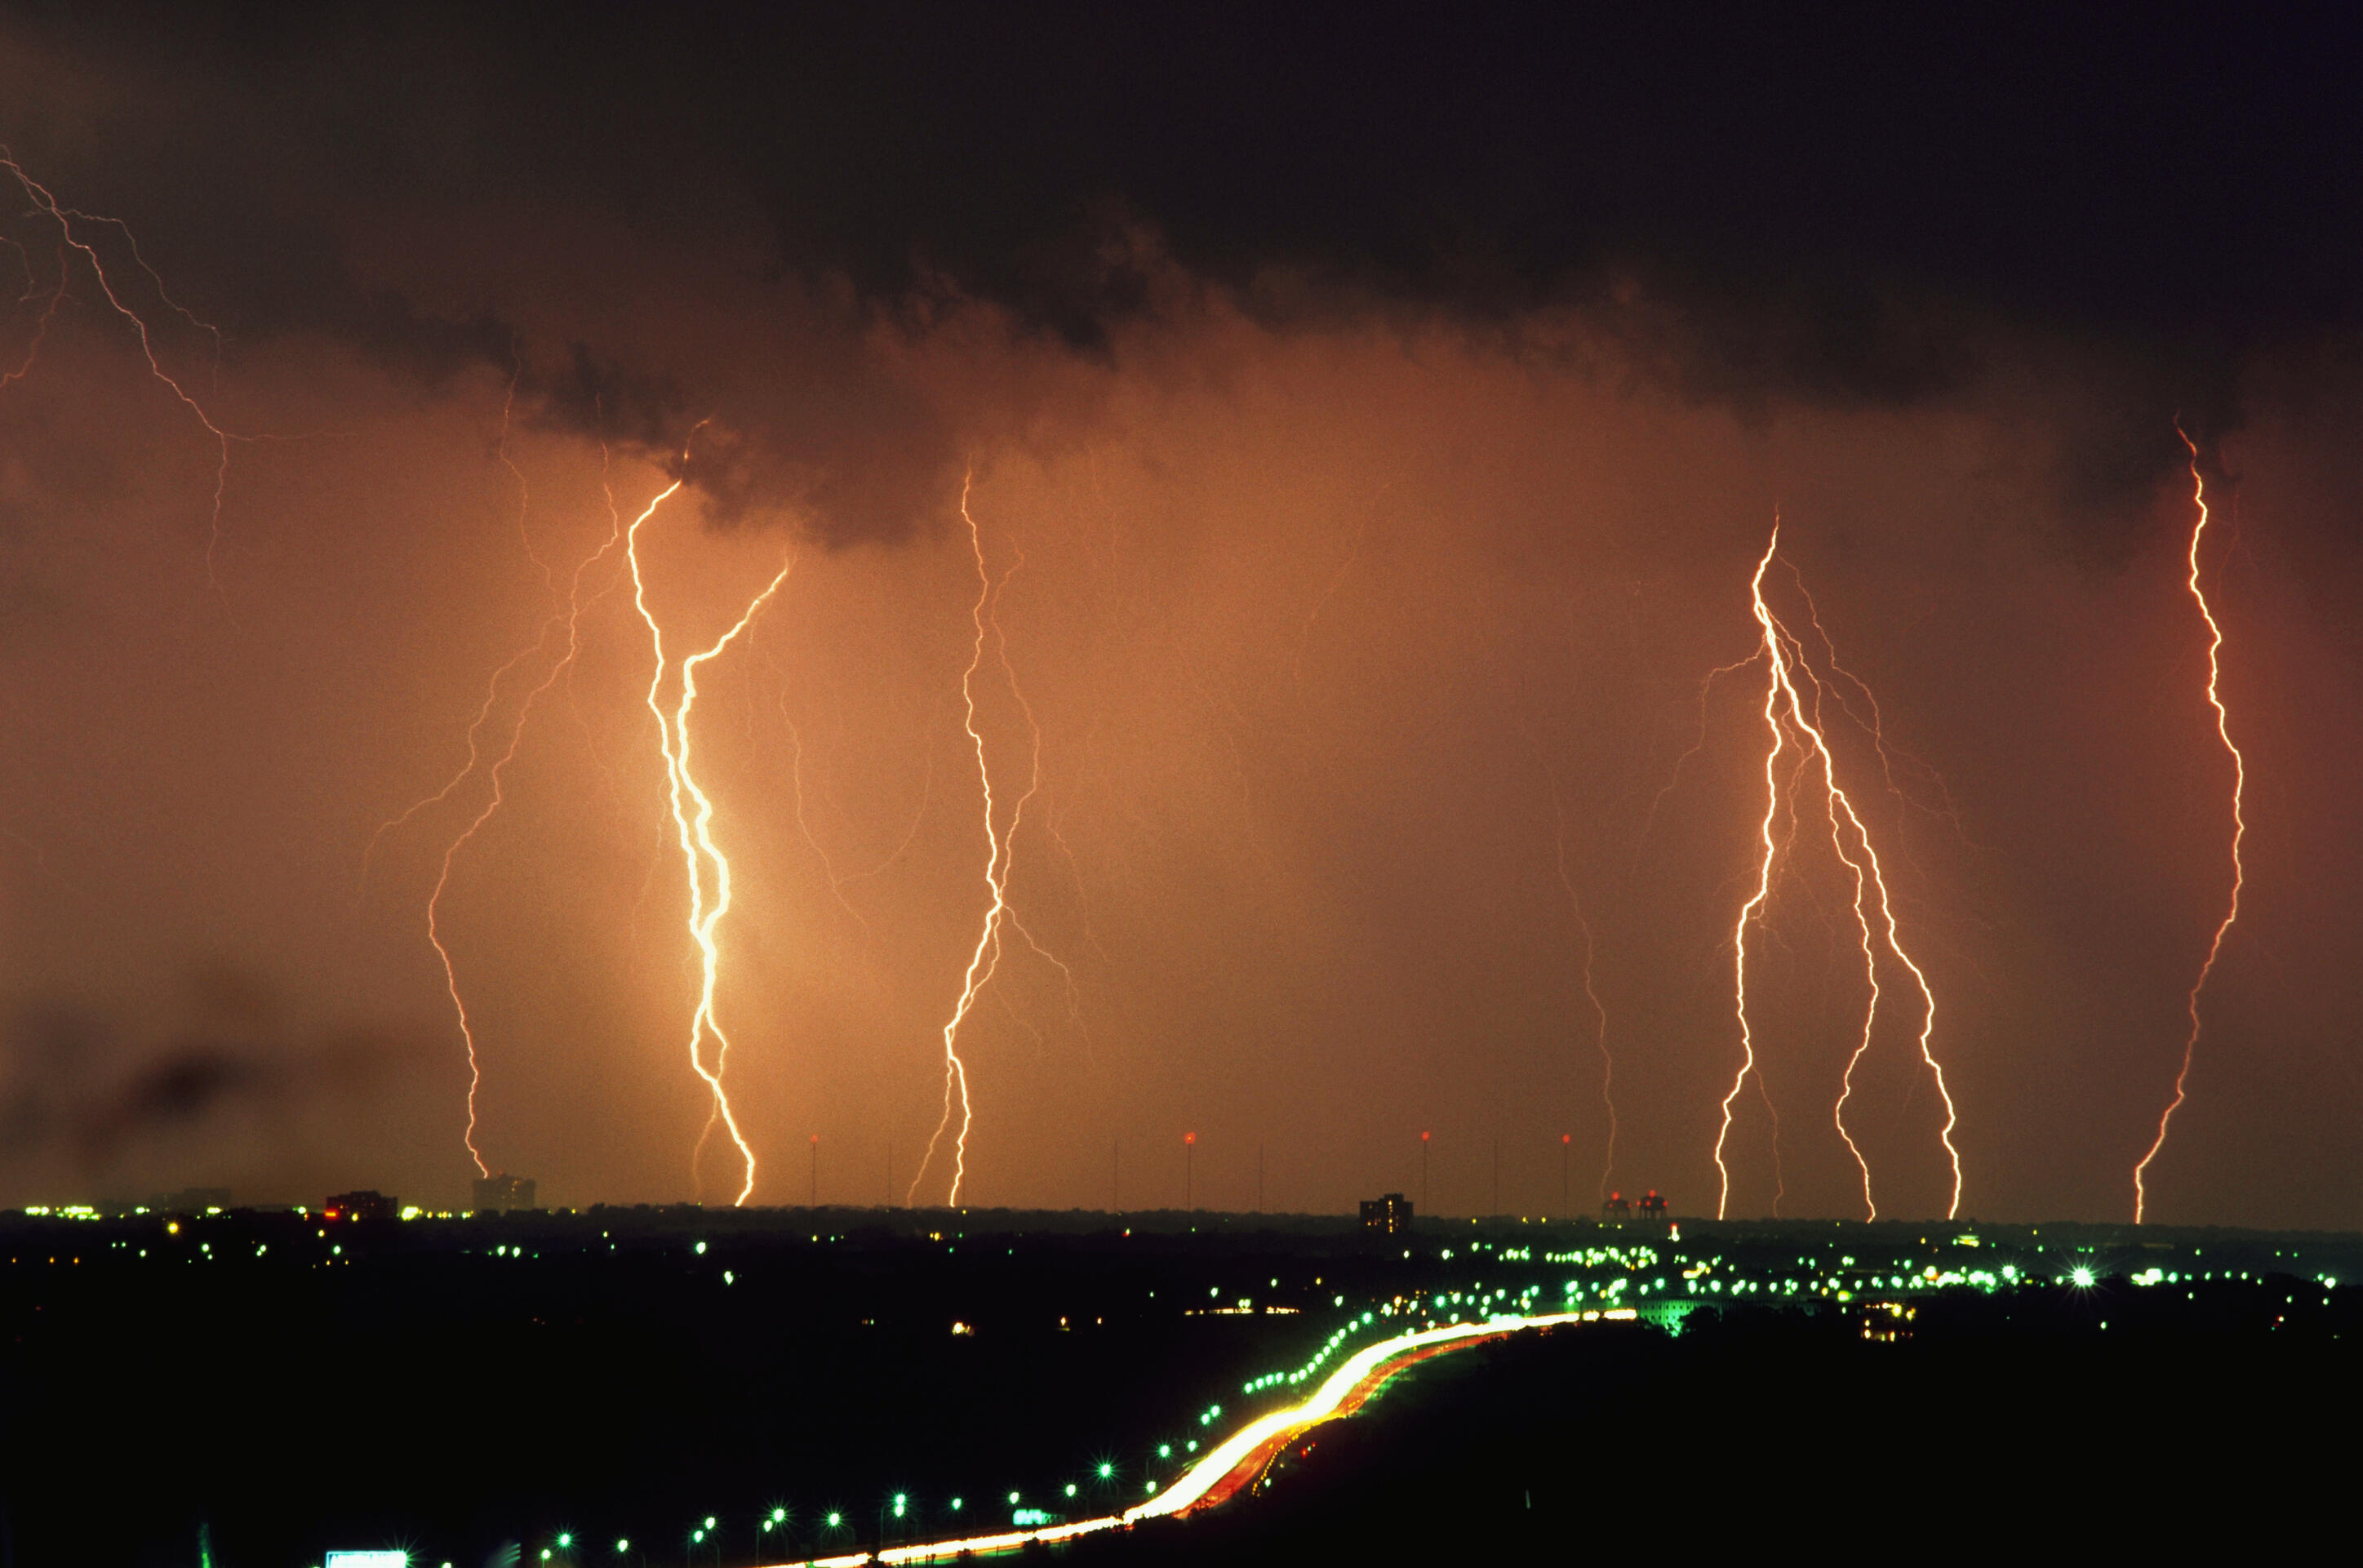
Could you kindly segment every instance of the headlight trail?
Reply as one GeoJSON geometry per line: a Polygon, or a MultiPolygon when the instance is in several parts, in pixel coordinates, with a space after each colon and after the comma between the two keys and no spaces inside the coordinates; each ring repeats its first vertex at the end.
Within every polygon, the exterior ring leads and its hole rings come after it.
{"type": "MultiPolygon", "coordinates": [[[[369,847],[372,854],[383,838],[427,808],[445,801],[483,765],[483,732],[497,705],[501,685],[508,674],[545,647],[561,622],[566,629],[566,649],[516,706],[504,749],[486,772],[490,790],[484,803],[456,837],[447,843],[427,906],[427,935],[441,964],[449,995],[466,1050],[470,1074],[464,1143],[481,1175],[491,1174],[476,1141],[482,1063],[471,1021],[440,926],[441,906],[458,854],[505,805],[504,773],[516,754],[534,706],[573,664],[579,652],[584,575],[624,542],[623,528],[610,500],[611,534],[575,566],[564,608],[553,610],[530,642],[524,644],[491,674],[484,697],[467,732],[468,757],[441,788],[380,826],[369,847]]],[[[507,413],[505,408],[502,462],[516,472],[505,450],[507,413]]],[[[549,567],[534,556],[527,539],[527,554],[549,578],[549,567]]],[[[520,534],[525,533],[520,506],[520,534]]],[[[364,877],[370,859],[364,854],[364,877]]]]}
{"type": "MultiPolygon", "coordinates": [[[[83,257],[111,309],[134,328],[150,373],[195,417],[218,448],[205,562],[208,582],[219,598],[222,591],[215,570],[233,442],[258,439],[236,435],[217,424],[202,404],[160,360],[150,322],[125,301],[94,242],[77,228],[77,224],[112,228],[121,235],[136,267],[144,274],[161,306],[212,339],[217,363],[222,340],[220,331],[172,299],[160,276],[141,255],[131,229],[122,220],[61,206],[50,189],[27,173],[6,144],[0,144],[0,163],[19,183],[36,212],[55,225],[58,236],[59,276],[49,295],[22,364],[0,377],[0,388],[30,372],[49,328],[68,290],[68,250],[83,257]]],[[[29,299],[41,293],[22,244],[16,247],[27,264],[29,299]]]]}
{"type": "Polygon", "coordinates": [[[987,908],[964,975],[962,991],[942,1031],[946,1068],[944,1108],[905,1196],[914,1203],[946,1133],[958,1122],[952,1143],[953,1172],[946,1203],[957,1205],[965,1176],[965,1149],[974,1116],[966,1064],[959,1051],[959,1036],[986,984],[994,977],[1003,952],[1004,926],[1015,929],[1030,949],[1061,972],[1072,1006],[1077,992],[1071,969],[1037,941],[1009,907],[1008,884],[1015,838],[1040,783],[1041,728],[1008,657],[1006,639],[996,614],[999,595],[1024,562],[1023,555],[996,581],[989,572],[980,527],[970,507],[973,473],[964,478],[960,512],[969,532],[980,591],[971,610],[974,635],[971,660],[961,679],[965,728],[975,756],[983,807],[982,817],[988,856],[985,870],[987,908]],[[998,809],[985,743],[977,715],[976,681],[990,640],[1009,691],[1026,724],[1030,743],[1028,780],[1011,808],[1006,828],[996,826],[998,809]]]}
{"type": "Polygon", "coordinates": [[[2237,917],[2244,878],[2241,852],[2245,832],[2244,804],[2245,758],[2228,734],[2228,714],[2219,692],[2221,648],[2224,638],[2202,588],[2200,550],[2210,518],[2196,443],[2177,424],[2176,432],[2189,450],[2196,518],[2189,541],[2187,586],[2209,634],[2207,700],[2214,711],[2218,737],[2235,768],[2230,806],[2233,825],[2229,854],[2232,874],[2227,907],[2212,938],[2208,951],[2187,996],[2189,1029],[2170,1101],[2161,1114],[2155,1140],[2132,1172],[2136,1193],[2135,1223],[2143,1223],[2146,1210],[2146,1172],[2165,1145],[2172,1115],[2184,1103],[2188,1079],[2202,1026],[2198,1002],[2221,952],[2224,938],[2237,917]]]}
{"type": "Polygon", "coordinates": [[[881,1548],[778,1565],[774,1568],[858,1568],[863,1564],[926,1563],[1020,1550],[1032,1542],[1050,1543],[1220,1505],[1250,1482],[1270,1454],[1324,1421],[1352,1414],[1386,1379],[1434,1355],[1509,1335],[1609,1318],[1631,1320],[1638,1313],[1625,1308],[1525,1316],[1504,1314],[1481,1322],[1455,1324],[1410,1332],[1373,1343],[1348,1359],[1304,1402],[1271,1411],[1250,1422],[1210,1451],[1172,1484],[1144,1502],[1119,1513],[956,1540],[881,1548]]]}
{"type": "Polygon", "coordinates": [[[1847,1064],[1833,1115],[1836,1129],[1859,1167],[1869,1218],[1878,1218],[1869,1166],[1843,1117],[1857,1066],[1869,1047],[1881,997],[1868,895],[1875,893],[1879,931],[1888,951],[1909,972],[1924,1005],[1917,1046],[1946,1110],[1939,1139],[1950,1164],[1951,1186],[1947,1218],[1958,1214],[1962,1184],[1961,1159],[1951,1139],[1958,1118],[1932,1045],[1936,1006],[1925,973],[1904,947],[1877,850],[1851,799],[1836,778],[1835,758],[1820,723],[1824,684],[1803,662],[1803,646],[1770,609],[1763,592],[1764,576],[1778,551],[1778,522],[1751,581],[1752,611],[1763,636],[1759,652],[1769,664],[1764,715],[1771,740],[1766,755],[1767,809],[1758,835],[1763,847],[1757,890],[1742,906],[1735,929],[1735,998],[1743,1047],[1743,1063],[1722,1104],[1723,1120],[1714,1154],[1721,1181],[1717,1218],[1725,1217],[1730,1176],[1723,1155],[1732,1125],[1732,1107],[1757,1065],[1747,995],[1747,929],[1763,916],[1781,846],[1772,830],[1781,805],[1778,762],[1793,731],[1802,754],[1791,783],[1793,792],[1806,765],[1818,762],[1833,850],[1854,881],[1854,904],[1869,994],[1862,1031],[1847,1064]],[[1800,675],[1814,690],[1810,705],[1798,689],[1800,675]]]}
{"type": "Polygon", "coordinates": [[[650,634],[655,665],[645,701],[657,725],[667,772],[668,798],[685,871],[689,899],[686,926],[702,960],[699,1000],[690,1026],[690,1064],[712,1095],[712,1110],[692,1156],[693,1175],[715,1125],[724,1126],[743,1161],[744,1176],[733,1206],[744,1206],[756,1185],[757,1162],[737,1120],[722,1082],[730,1041],[716,1017],[716,997],[720,960],[714,932],[731,906],[731,865],[712,837],[713,802],[697,782],[693,769],[690,723],[697,695],[696,672],[741,635],[788,579],[795,564],[793,554],[719,639],[681,662],[681,695],[670,717],[658,700],[669,666],[661,627],[649,605],[638,547],[641,528],[685,481],[677,479],[655,497],[625,532],[625,546],[634,588],[634,604],[650,634]],[[704,1043],[710,1034],[716,1045],[709,1068],[704,1043]],[[705,889],[709,866],[714,890],[710,902],[705,889]]]}

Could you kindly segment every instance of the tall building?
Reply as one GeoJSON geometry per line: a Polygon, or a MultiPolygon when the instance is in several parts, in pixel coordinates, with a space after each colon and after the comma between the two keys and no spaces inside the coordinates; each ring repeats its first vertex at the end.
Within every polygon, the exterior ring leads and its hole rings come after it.
{"type": "Polygon", "coordinates": [[[1373,1200],[1364,1200],[1359,1207],[1361,1224],[1365,1229],[1374,1233],[1391,1235],[1409,1231],[1413,1217],[1413,1205],[1400,1193],[1390,1193],[1373,1200]]]}
{"type": "Polygon", "coordinates": [[[531,1210],[537,1207],[537,1184],[534,1179],[510,1175],[505,1173],[476,1180],[473,1184],[473,1209],[478,1212],[505,1213],[515,1210],[531,1210]]]}

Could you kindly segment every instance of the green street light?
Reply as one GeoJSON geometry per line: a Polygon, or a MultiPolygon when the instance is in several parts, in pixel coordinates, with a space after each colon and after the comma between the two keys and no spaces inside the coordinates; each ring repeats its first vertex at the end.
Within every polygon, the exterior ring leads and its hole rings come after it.
{"type": "Polygon", "coordinates": [[[628,1551],[630,1544],[628,1539],[619,1538],[616,1543],[616,1551],[620,1553],[628,1551]]]}
{"type": "Polygon", "coordinates": [[[956,1512],[963,1507],[963,1499],[955,1496],[949,1502],[949,1507],[956,1512]]]}
{"type": "Polygon", "coordinates": [[[1112,1463],[1103,1462],[1098,1468],[1098,1475],[1102,1480],[1112,1478],[1113,1469],[1112,1463]]]}

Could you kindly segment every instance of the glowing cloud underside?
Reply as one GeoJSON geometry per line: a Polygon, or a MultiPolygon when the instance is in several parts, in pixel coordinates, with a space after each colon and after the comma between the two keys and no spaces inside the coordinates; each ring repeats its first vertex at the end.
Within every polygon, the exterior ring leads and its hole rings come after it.
{"type": "Polygon", "coordinates": [[[2243,866],[2245,759],[2228,733],[2228,713],[2219,693],[2221,649],[2224,639],[2202,587],[2200,552],[2210,518],[2195,442],[2178,425],[2177,431],[2189,450],[2196,519],[2189,540],[2187,586],[2209,635],[2206,697],[2215,715],[2218,738],[2233,762],[2234,777],[2230,806],[2233,827],[2229,851],[2232,876],[2227,906],[2186,1000],[2189,1029],[2170,1101],[2162,1111],[2154,1141],[2134,1170],[2136,1224],[2144,1222],[2147,1203],[2146,1173],[2167,1141],[2171,1117],[2185,1102],[2188,1079],[2201,1029],[2200,999],[2220,955],[2225,936],[2236,920],[2244,881],[2243,866]]]}

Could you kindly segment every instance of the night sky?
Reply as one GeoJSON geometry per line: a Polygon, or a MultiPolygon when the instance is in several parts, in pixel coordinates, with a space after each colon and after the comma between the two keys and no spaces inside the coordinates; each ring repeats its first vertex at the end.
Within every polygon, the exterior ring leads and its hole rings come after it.
{"type": "MultiPolygon", "coordinates": [[[[230,1185],[243,1201],[365,1184],[435,1206],[466,1200],[467,1051],[426,922],[438,906],[479,1049],[478,1146],[549,1202],[729,1201],[740,1172],[689,1060],[700,971],[627,557],[598,552],[677,479],[638,536],[647,604],[682,653],[712,644],[792,560],[746,632],[699,672],[695,775],[736,903],[716,929],[727,1087],[759,1165],[754,1202],[897,1202],[944,1111],[944,1029],[992,901],[969,687],[1009,856],[999,963],[958,1040],[975,1107],[962,1202],[1337,1209],[1386,1187],[1418,1192],[1425,1130],[1435,1207],[1557,1213],[1607,1184],[1713,1213],[1720,1106],[1741,1061],[1732,944],[1765,817],[1765,670],[1749,579],[1781,520],[1765,581],[1782,621],[1875,694],[1888,761],[1834,698],[1834,759],[1936,1004],[1931,1043],[1958,1108],[1963,1214],[2125,1218],[2189,1033],[2186,999],[2226,908],[2232,760],[2206,700],[2208,635],[2187,584],[2195,442],[2212,510],[2202,581],[2224,634],[2220,691],[2247,764],[2241,911],[2202,995],[2189,1096],[2149,1173],[2149,1218],[2363,1226],[2363,53],[2337,13],[2269,18],[2219,9],[1910,17],[1897,9],[0,7],[0,1204],[230,1185]]],[[[1750,1018],[1761,1090],[1733,1102],[1730,1213],[1865,1211],[1832,1104],[1862,1028],[1865,974],[1820,805],[1785,794],[1765,917],[1750,927],[1750,1018]]],[[[1892,1215],[1945,1212],[1942,1107],[1908,974],[1879,958],[1882,1001],[1847,1123],[1892,1215]]]]}

